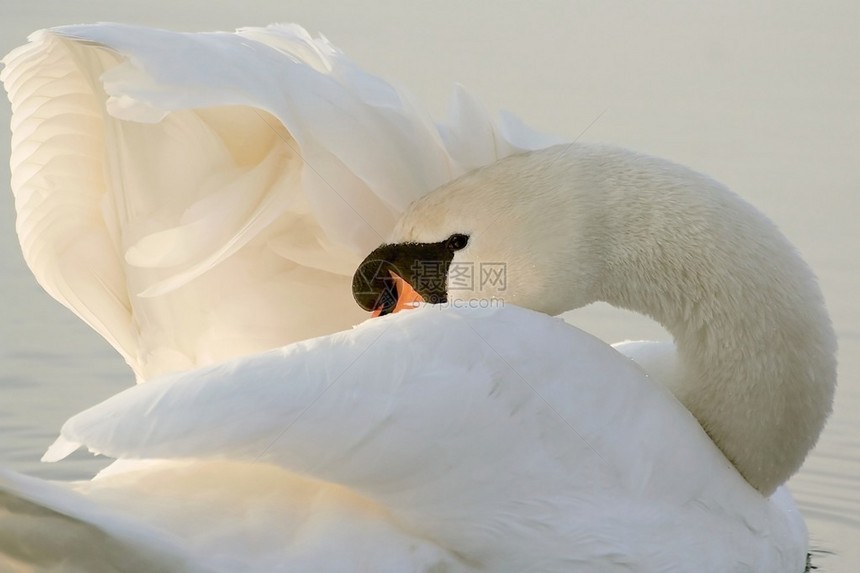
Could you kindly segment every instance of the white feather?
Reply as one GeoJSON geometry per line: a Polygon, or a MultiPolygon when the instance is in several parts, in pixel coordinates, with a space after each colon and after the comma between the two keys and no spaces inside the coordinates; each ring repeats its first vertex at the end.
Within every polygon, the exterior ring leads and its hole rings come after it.
{"type": "MultiPolygon", "coordinates": [[[[192,561],[228,571],[227,563],[211,556],[220,544],[231,543],[230,559],[243,570],[266,570],[274,553],[285,557],[298,548],[318,547],[313,563],[325,563],[327,553],[357,565],[369,549],[353,537],[366,535],[363,522],[347,515],[338,527],[313,528],[317,515],[306,511],[302,499],[324,494],[335,483],[366,503],[379,530],[373,540],[392,559],[412,543],[430,544],[436,551],[416,557],[403,570],[427,571],[444,562],[451,570],[568,571],[573,567],[604,571],[627,571],[632,566],[647,571],[790,571],[805,560],[802,520],[781,492],[775,500],[764,499],[736,472],[685,408],[630,361],[605,344],[559,320],[514,307],[497,310],[463,310],[426,308],[364,323],[356,329],[140,385],[72,418],[63,428],[63,438],[114,457],[231,460],[192,463],[195,481],[188,484],[190,498],[209,492],[209,508],[178,495],[166,510],[157,501],[164,492],[142,501],[130,493],[160,474],[166,491],[178,492],[171,470],[181,477],[184,463],[105,475],[87,485],[88,496],[119,514],[134,514],[144,523],[193,539],[192,561]],[[289,521],[295,529],[261,557],[239,532],[236,537],[191,531],[215,519],[231,532],[250,526],[248,520],[224,520],[241,489],[229,491],[235,471],[249,481],[259,471],[268,497],[278,501],[278,519],[289,521]],[[295,488],[300,475],[322,481],[295,488]],[[211,485],[218,471],[230,477],[211,485]],[[264,476],[282,475],[276,485],[264,476]],[[105,494],[120,489],[122,497],[105,494]]],[[[267,529],[268,512],[253,527],[267,529]]],[[[347,570],[384,570],[354,565],[347,570]]]]}
{"type": "Polygon", "coordinates": [[[314,39],[296,25],[241,29],[235,33],[185,34],[120,25],[68,26],[33,34],[31,42],[6,56],[2,78],[13,106],[12,186],[18,213],[17,227],[25,259],[44,288],[116,346],[140,380],[346,328],[362,317],[350,294],[350,276],[363,255],[388,234],[397,218],[411,201],[461,173],[523,149],[534,149],[558,141],[523,128],[510,135],[507,120],[498,125],[461,87],[456,92],[457,111],[450,124],[436,126],[407,92],[361,70],[325,39],[314,39]]]}

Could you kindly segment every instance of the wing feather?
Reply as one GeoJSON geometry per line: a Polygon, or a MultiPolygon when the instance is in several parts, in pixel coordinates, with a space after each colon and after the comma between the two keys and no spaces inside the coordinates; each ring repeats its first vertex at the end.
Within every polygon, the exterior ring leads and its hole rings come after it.
{"type": "Polygon", "coordinates": [[[244,29],[231,33],[186,34],[112,24],[64,27],[35,33],[28,44],[7,55],[2,77],[13,107],[12,183],[18,214],[17,227],[25,259],[44,288],[104,336],[124,357],[141,380],[347,328],[363,316],[351,300],[350,276],[363,255],[384,240],[400,213],[412,200],[467,170],[509,154],[553,142],[524,129],[513,139],[461,89],[456,101],[469,99],[447,126],[437,126],[408,92],[360,69],[324,38],[313,38],[296,24],[244,29]]]}
{"type": "MultiPolygon", "coordinates": [[[[794,525],[749,487],[686,411],[664,388],[649,380],[635,364],[596,339],[556,319],[514,307],[489,311],[424,308],[365,323],[351,330],[135,387],[71,419],[63,428],[63,440],[119,458],[229,459],[245,463],[266,463],[350,489],[385,508],[400,527],[495,570],[522,570],[540,556],[553,556],[555,566],[591,551],[585,563],[616,564],[598,548],[626,555],[635,562],[669,567],[671,550],[652,556],[654,546],[673,538],[682,544],[689,522],[720,532],[700,552],[702,567],[718,562],[738,546],[764,564],[775,557],[768,535],[785,535],[794,525]]],[[[68,452],[70,445],[62,440],[51,460],[68,452]]]]}

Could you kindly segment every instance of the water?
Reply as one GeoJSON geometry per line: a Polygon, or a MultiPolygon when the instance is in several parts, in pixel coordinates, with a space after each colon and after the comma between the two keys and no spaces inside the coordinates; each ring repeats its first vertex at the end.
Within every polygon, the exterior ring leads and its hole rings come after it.
{"type": "MultiPolygon", "coordinates": [[[[724,2],[628,6],[620,2],[577,2],[545,0],[529,3],[393,2],[381,0],[346,6],[332,0],[237,2],[169,2],[162,0],[134,3],[93,0],[83,5],[52,0],[21,3],[1,0],[0,53],[19,45],[30,31],[54,25],[98,21],[120,21],[185,30],[229,29],[278,21],[295,21],[326,35],[366,68],[408,87],[436,114],[443,114],[452,81],[464,82],[492,108],[508,108],[539,128],[573,137],[611,142],[675,160],[717,177],[770,215],[799,248],[819,275],[840,341],[840,381],[835,410],[821,441],[790,485],[808,522],[813,542],[813,564],[825,572],[860,571],[860,353],[860,254],[860,169],[860,35],[860,5],[850,0],[822,3],[724,2]]],[[[5,192],[0,192],[0,366],[0,465],[44,477],[69,478],[89,476],[101,462],[83,454],[56,466],[37,462],[65,418],[133,383],[130,373],[106,343],[41,291],[22,262],[16,242],[7,166],[0,175],[5,192]]],[[[596,306],[569,316],[579,326],[610,341],[628,338],[666,337],[659,327],[642,318],[596,306]]],[[[0,156],[8,157],[9,137],[0,138],[0,156]]],[[[8,104],[0,107],[0,124],[8,125],[8,104]]]]}

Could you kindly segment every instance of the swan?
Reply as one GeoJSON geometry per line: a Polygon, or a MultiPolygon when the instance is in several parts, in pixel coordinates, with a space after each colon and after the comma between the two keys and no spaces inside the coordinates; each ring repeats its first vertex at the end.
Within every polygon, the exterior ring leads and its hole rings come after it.
{"type": "MultiPolygon", "coordinates": [[[[764,216],[717,184],[673,164],[610,148],[566,145],[504,159],[426,195],[404,214],[389,242],[369,254],[354,276],[354,294],[363,307],[388,304],[386,273],[396,272],[430,301],[439,284],[415,274],[416,262],[446,260],[444,296],[419,308],[366,321],[354,329],[138,385],[70,419],[45,458],[56,461],[81,446],[123,460],[155,459],[151,466],[113,469],[76,489],[78,494],[6,474],[3,489],[18,501],[86,523],[120,547],[131,544],[150,559],[163,558],[171,567],[258,570],[289,565],[299,570],[369,570],[618,571],[803,571],[806,561],[805,526],[781,480],[805,453],[787,428],[788,442],[768,443],[775,433],[749,434],[762,463],[746,466],[748,446],[727,441],[726,422],[705,427],[672,392],[692,383],[713,384],[708,370],[687,381],[665,364],[665,347],[624,346],[640,363],[558,319],[508,303],[500,308],[469,308],[469,301],[506,298],[547,310],[570,305],[570,294],[553,298],[553,279],[584,293],[626,292],[639,275],[637,289],[684,305],[683,280],[649,287],[650,281],[676,277],[647,267],[674,249],[701,243],[695,306],[712,312],[699,328],[714,328],[718,302],[743,300],[725,291],[724,276],[742,284],[741,291],[765,288],[768,295],[763,315],[806,330],[785,356],[745,354],[758,376],[727,393],[764,383],[770,398],[755,405],[756,387],[736,400],[743,405],[722,412],[734,423],[745,423],[744,411],[778,424],[789,397],[799,402],[787,423],[819,430],[829,410],[834,368],[832,331],[811,272],[764,216]],[[455,264],[489,262],[509,264],[507,281],[460,293],[452,287],[455,264]],[[247,544],[240,530],[259,519],[260,505],[278,515],[277,543],[247,544]],[[615,236],[620,198],[630,216],[647,222],[649,232],[615,236]],[[778,362],[802,355],[808,362],[800,377],[774,380],[765,376],[784,373],[778,362]],[[218,514],[252,516],[200,531],[200,512],[209,515],[214,500],[218,514]],[[588,262],[621,264],[615,272],[581,267],[588,262]],[[188,479],[194,487],[180,505],[174,500],[188,479]],[[690,213],[705,213],[697,227],[688,227],[690,213]],[[613,258],[643,256],[650,259],[633,264],[613,258]],[[568,216],[577,224],[547,229],[568,216]],[[641,243],[671,241],[659,251],[641,243]],[[780,307],[780,293],[797,306],[780,307]],[[486,207],[464,212],[464,203],[486,207]],[[617,180],[596,175],[626,173],[617,180]],[[651,203],[632,195],[653,195],[651,203]]],[[[704,333],[704,339],[725,347],[717,333],[704,333]]],[[[686,363],[678,340],[677,368],[686,363]]]]}
{"type": "MultiPolygon", "coordinates": [[[[53,483],[4,471],[0,475],[0,550],[12,564],[48,568],[71,563],[80,570],[122,570],[473,571],[803,571],[807,532],[784,484],[813,445],[830,410],[835,379],[835,341],[814,276],[776,228],[751,206],[704,176],[667,162],[608,147],[567,144],[504,158],[423,196],[404,213],[381,247],[372,250],[342,281],[365,310],[392,309],[392,272],[426,301],[416,309],[368,320],[356,328],[222,361],[231,352],[144,351],[134,337],[113,336],[141,380],[148,380],[68,420],[45,459],[55,462],[81,446],[120,460],[89,482],[53,483]],[[615,349],[549,315],[601,300],[653,316],[674,335],[675,344],[627,343],[615,349]],[[504,263],[505,280],[461,284],[455,270],[504,263]],[[426,268],[441,268],[441,283],[420,274],[426,268]],[[469,308],[481,300],[501,303],[495,308],[469,308]]],[[[168,259],[177,237],[157,236],[164,244],[146,245],[152,227],[119,242],[125,257],[114,272],[146,290],[141,305],[189,287],[243,249],[224,245],[188,263],[136,268],[145,247],[168,259]]],[[[108,83],[118,111],[130,109],[135,122],[156,116],[163,122],[184,108],[157,111],[170,97],[130,89],[142,59],[134,58],[124,88],[108,83]]],[[[68,34],[88,43],[43,36],[78,58],[94,45],[97,61],[122,62],[95,29],[68,34]]],[[[102,333],[124,331],[97,319],[102,307],[123,315],[106,304],[87,315],[102,333]]],[[[82,290],[87,277],[63,291],[99,301],[104,292],[82,290]]],[[[51,253],[33,233],[29,261],[51,253]]],[[[38,267],[57,282],[56,257],[38,267]]],[[[327,312],[318,298],[309,300],[312,312],[327,312]]],[[[142,324],[158,333],[155,315],[142,324]]],[[[57,54],[43,45],[35,54],[57,54]]]]}

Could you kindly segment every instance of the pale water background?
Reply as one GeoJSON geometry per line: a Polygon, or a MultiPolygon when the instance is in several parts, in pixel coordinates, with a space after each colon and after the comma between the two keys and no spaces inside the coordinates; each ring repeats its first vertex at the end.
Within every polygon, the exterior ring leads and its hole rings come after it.
{"type": "MultiPolygon", "coordinates": [[[[438,117],[444,112],[453,81],[469,86],[491,109],[508,108],[537,128],[575,138],[597,118],[582,139],[610,142],[675,160],[720,179],[771,216],[806,257],[820,278],[840,341],[840,384],[833,416],[817,448],[790,485],[806,517],[812,535],[814,565],[824,572],[860,572],[860,259],[860,3],[853,0],[814,2],[678,2],[643,3],[545,0],[528,2],[436,0],[432,2],[385,0],[353,2],[279,0],[254,2],[152,0],[148,2],[0,0],[0,52],[6,53],[37,28],[84,22],[120,21],[194,32],[292,20],[327,36],[362,66],[412,90],[438,117]]],[[[102,463],[82,453],[58,465],[39,464],[38,459],[67,417],[132,384],[130,372],[105,342],[40,290],[21,259],[14,232],[14,215],[5,158],[0,177],[0,465],[35,475],[63,479],[89,476],[102,463]]],[[[607,340],[666,336],[653,322],[597,306],[572,314],[572,321],[607,340]]],[[[9,157],[9,137],[0,137],[0,158],[9,157]]],[[[0,105],[0,124],[8,125],[9,105],[0,105]]]]}

